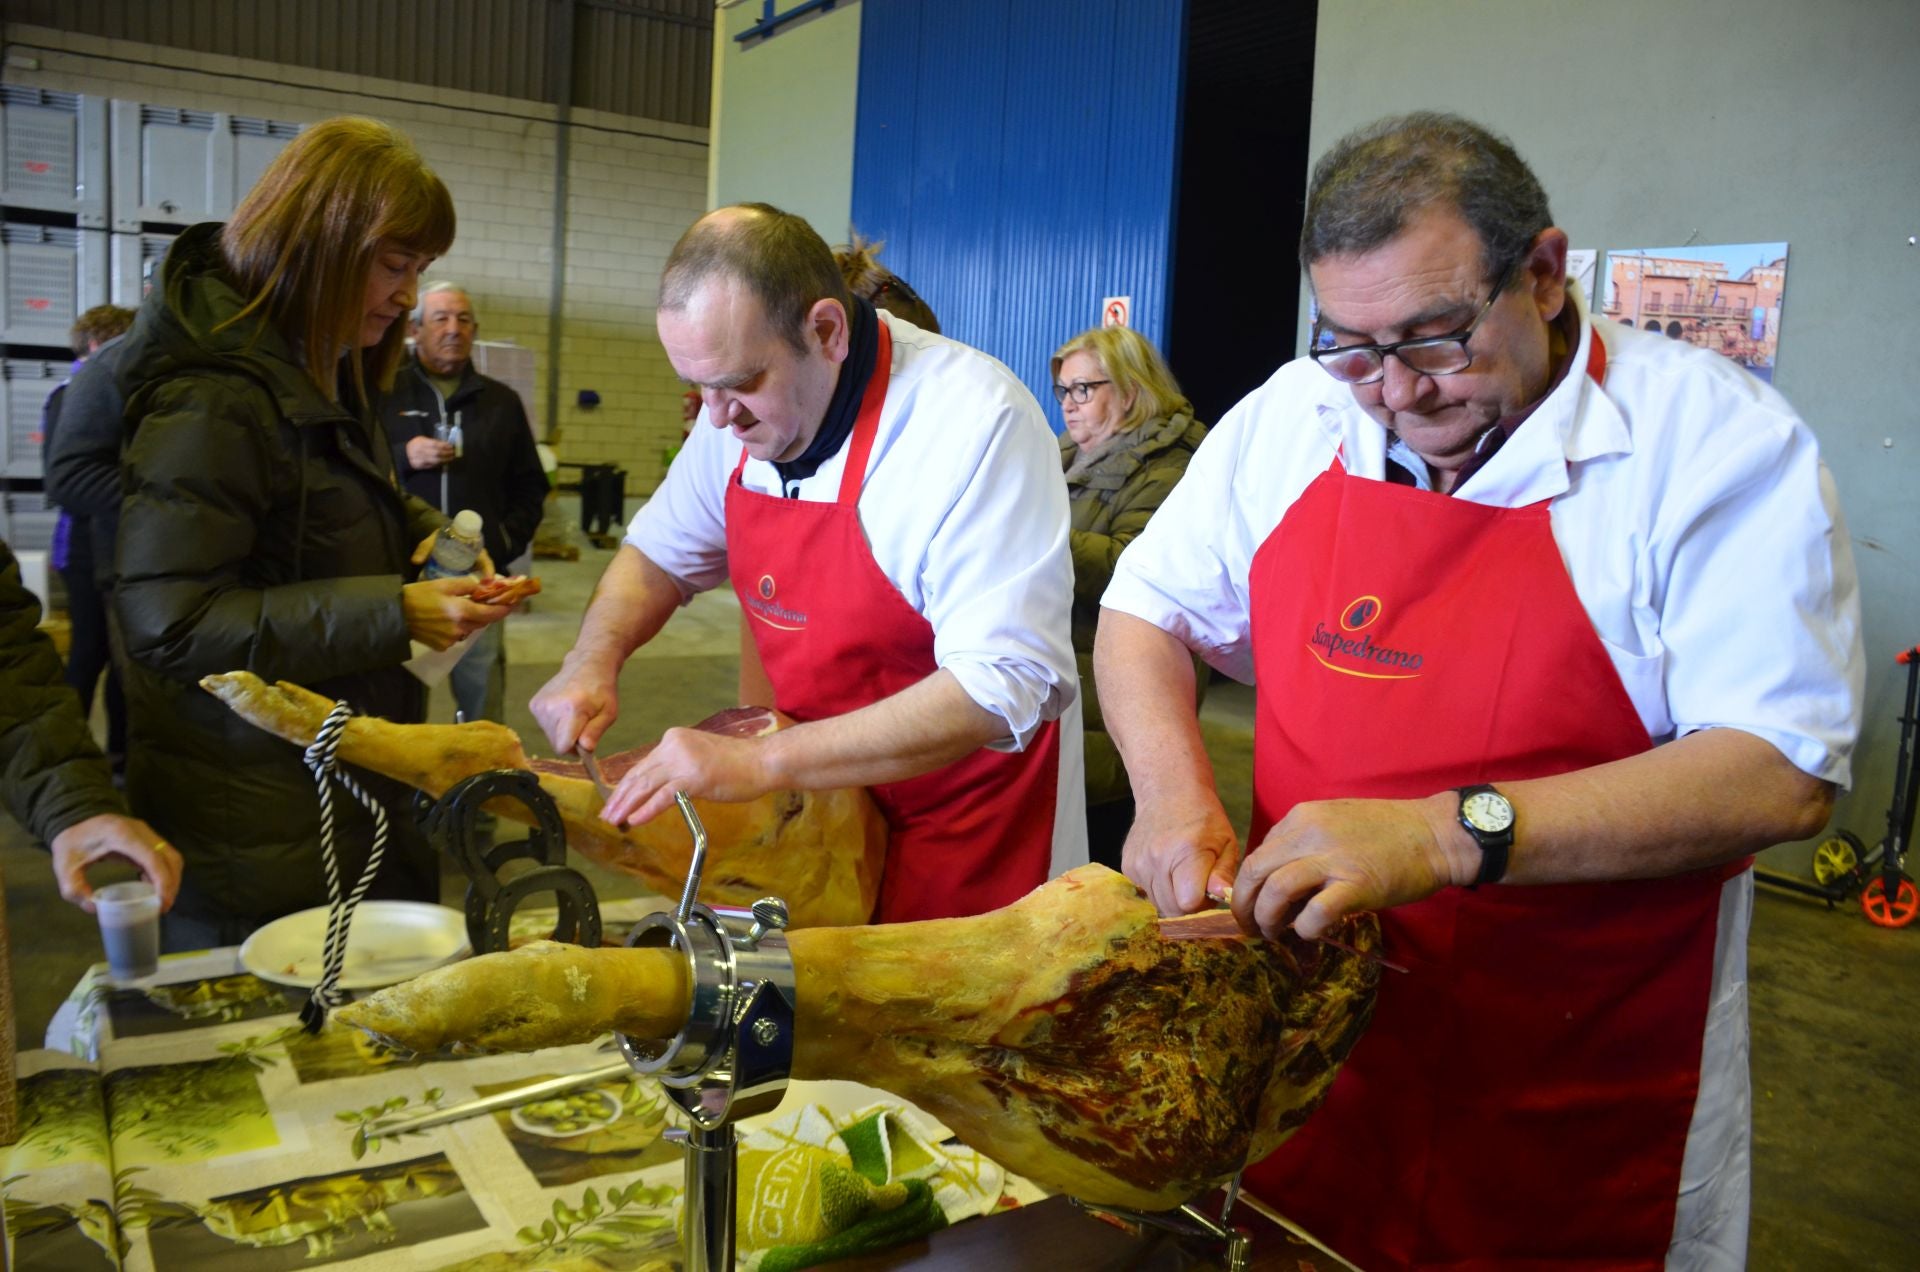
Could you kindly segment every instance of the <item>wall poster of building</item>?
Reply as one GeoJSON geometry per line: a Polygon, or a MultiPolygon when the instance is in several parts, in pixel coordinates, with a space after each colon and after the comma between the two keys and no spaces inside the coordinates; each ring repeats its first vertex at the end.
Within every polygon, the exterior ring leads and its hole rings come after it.
{"type": "Polygon", "coordinates": [[[1607,255],[1606,292],[1602,312],[1611,319],[1639,329],[1655,331],[1722,354],[1760,378],[1771,383],[1777,352],[1789,245],[1781,242],[1691,247],[1610,249],[1607,255]]]}
{"type": "Polygon", "coordinates": [[[1566,262],[1566,276],[1569,281],[1578,282],[1583,296],[1587,298],[1589,306],[1593,304],[1596,267],[1598,253],[1596,249],[1568,248],[1566,262]]]}

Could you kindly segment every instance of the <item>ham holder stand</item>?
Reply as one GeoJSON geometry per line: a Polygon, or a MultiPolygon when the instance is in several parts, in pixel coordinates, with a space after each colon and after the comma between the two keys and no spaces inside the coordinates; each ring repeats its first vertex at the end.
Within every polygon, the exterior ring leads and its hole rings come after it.
{"type": "Polygon", "coordinates": [[[676,791],[675,799],[692,835],[694,847],[685,888],[676,911],[653,913],[637,923],[627,938],[627,946],[677,948],[686,958],[691,988],[689,1017],[675,1038],[664,1041],[617,1035],[621,1050],[636,1071],[658,1079],[691,1123],[666,1133],[686,1150],[681,1237],[685,1272],[730,1272],[734,1268],[737,1144],[734,1120],[773,1111],[786,1092],[793,1054],[795,976],[786,937],[788,909],[780,898],[762,898],[746,911],[696,902],[707,851],[707,835],[689,799],[676,791]]]}
{"type": "MultiPolygon", "coordinates": [[[[679,949],[686,957],[692,994],[688,1019],[674,1038],[665,1041],[616,1036],[631,1069],[659,1080],[691,1125],[666,1131],[686,1153],[681,1234],[684,1272],[733,1272],[738,1149],[734,1120],[774,1110],[785,1094],[792,1060],[795,976],[785,938],[789,909],[780,898],[762,898],[746,911],[697,903],[709,840],[690,800],[675,794],[695,845],[678,909],[649,915],[634,925],[626,944],[679,949]]],[[[531,771],[497,770],[465,778],[436,802],[420,796],[418,808],[423,828],[435,846],[458,862],[469,881],[465,910],[470,943],[476,955],[507,950],[514,911],[530,897],[554,893],[559,915],[552,939],[591,947],[601,944],[602,921],[594,891],[586,878],[566,865],[564,831],[556,808],[531,771]],[[525,840],[489,846],[479,826],[482,805],[499,797],[520,800],[533,814],[534,828],[525,840]],[[535,863],[504,879],[501,869],[516,860],[535,863]]]]}

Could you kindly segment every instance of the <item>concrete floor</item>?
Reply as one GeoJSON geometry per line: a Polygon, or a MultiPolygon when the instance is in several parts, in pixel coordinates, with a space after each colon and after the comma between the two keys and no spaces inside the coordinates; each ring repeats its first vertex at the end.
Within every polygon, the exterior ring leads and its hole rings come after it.
{"type": "MultiPolygon", "coordinates": [[[[1750,1264],[1757,1269],[1906,1269],[1920,1266],[1920,1125],[1907,1084],[1920,1079],[1920,924],[1900,932],[1871,926],[1854,906],[1837,910],[1763,889],[1757,905],[1751,954],[1755,1148],[1754,1209],[1750,1264]]],[[[629,664],[622,680],[622,715],[612,741],[623,747],[654,737],[669,724],[693,722],[733,703],[739,609],[729,591],[699,597],[629,664]]],[[[85,967],[102,956],[93,920],[60,902],[42,853],[0,812],[0,874],[5,878],[20,1046],[38,1046],[48,1018],[85,967]]],[[[546,590],[529,612],[509,620],[508,722],[532,745],[540,737],[525,704],[558,666],[608,553],[588,547],[579,563],[537,562],[546,590]]],[[[1252,691],[1224,682],[1210,689],[1203,714],[1204,735],[1233,819],[1243,835],[1249,811],[1252,734],[1252,691]]],[[[576,859],[604,896],[632,895],[635,886],[576,859]]],[[[445,692],[434,695],[434,718],[452,719],[445,692]]],[[[465,880],[447,878],[445,898],[457,905],[465,880]]],[[[1872,840],[1879,828],[1854,826],[1872,840]]]]}

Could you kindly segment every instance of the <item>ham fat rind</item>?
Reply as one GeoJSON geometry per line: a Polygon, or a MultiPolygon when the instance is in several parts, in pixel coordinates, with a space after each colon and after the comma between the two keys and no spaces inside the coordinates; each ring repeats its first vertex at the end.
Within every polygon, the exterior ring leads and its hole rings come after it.
{"type": "MultiPolygon", "coordinates": [[[[700,898],[710,905],[747,906],[764,895],[784,898],[796,926],[863,924],[873,912],[885,853],[886,827],[879,810],[862,788],[812,792],[780,791],[737,805],[694,801],[711,845],[700,898]]],[[[491,721],[457,725],[404,725],[356,715],[342,732],[340,760],[387,776],[438,797],[469,776],[496,769],[532,770],[559,810],[570,846],[602,866],[637,877],[664,895],[679,896],[691,857],[692,837],[676,812],[639,827],[617,828],[599,819],[602,800],[578,763],[528,759],[517,733],[491,721]]],[[[269,685],[249,672],[207,676],[200,684],[249,722],[300,747],[310,745],[333,703],[288,681],[269,685]]],[[[698,728],[750,737],[782,727],[777,714],[757,707],[721,712],[698,728]]],[[[615,783],[646,750],[602,758],[606,779],[615,783]]],[[[498,800],[491,810],[513,819],[529,820],[518,800],[498,800]]]]}
{"type": "MultiPolygon", "coordinates": [[[[821,928],[788,933],[796,976],[795,1077],[853,1079],[894,1092],[939,1117],[967,1143],[1045,1186],[1104,1203],[1166,1209],[1275,1150],[1317,1107],[1371,1014],[1378,974],[1378,926],[1370,916],[1351,923],[1341,938],[1353,948],[1248,939],[1214,916],[1161,920],[1139,889],[1097,864],[1080,868],[987,916],[857,928],[821,928]]],[[[669,1038],[687,1015],[687,990],[681,955],[664,949],[585,949],[548,943],[452,965],[339,1010],[334,1017],[409,1050],[430,1051],[455,1044],[519,1050],[588,1041],[609,1028],[669,1038]]]]}

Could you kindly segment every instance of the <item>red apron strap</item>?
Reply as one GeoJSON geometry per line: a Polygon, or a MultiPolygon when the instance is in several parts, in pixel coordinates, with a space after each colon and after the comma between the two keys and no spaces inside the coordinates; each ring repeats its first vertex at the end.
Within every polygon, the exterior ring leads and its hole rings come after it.
{"type": "Polygon", "coordinates": [[[856,505],[862,488],[869,458],[877,432],[877,424],[885,399],[891,372],[891,333],[885,322],[875,317],[878,327],[875,363],[864,394],[849,446],[837,503],[849,507],[856,505]]]}

